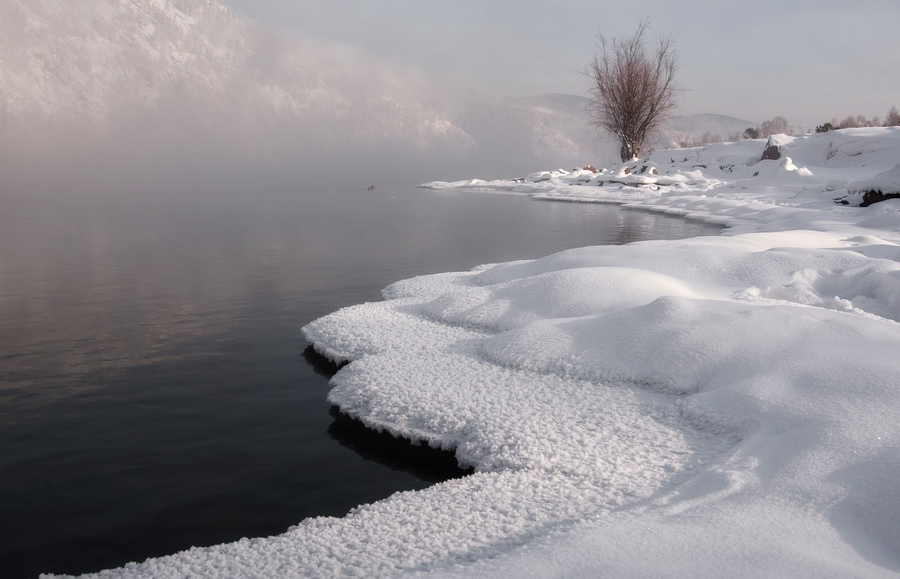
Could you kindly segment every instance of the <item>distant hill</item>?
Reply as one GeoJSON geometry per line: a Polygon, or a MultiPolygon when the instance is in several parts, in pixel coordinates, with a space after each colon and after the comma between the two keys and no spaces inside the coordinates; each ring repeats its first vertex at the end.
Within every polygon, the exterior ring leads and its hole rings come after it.
{"type": "MultiPolygon", "coordinates": [[[[506,99],[501,102],[514,111],[519,111],[518,121],[526,126],[520,132],[528,137],[534,152],[570,159],[573,163],[580,159],[589,159],[591,163],[617,164],[619,147],[610,135],[592,126],[588,112],[591,101],[587,97],[565,94],[547,94],[538,96],[506,99]]],[[[713,114],[695,114],[691,115],[674,115],[667,120],[651,145],[655,148],[668,148],[675,147],[684,142],[688,143],[702,140],[713,141],[725,140],[731,135],[742,132],[748,127],[756,127],[757,123],[728,116],[713,114]]],[[[459,122],[463,129],[468,125],[464,122],[459,122]]]]}
{"type": "Polygon", "coordinates": [[[728,116],[713,114],[695,114],[683,116],[676,115],[671,117],[663,126],[663,136],[661,140],[667,146],[677,146],[679,142],[701,139],[704,135],[708,135],[710,141],[728,140],[730,135],[739,134],[749,127],[757,127],[758,123],[728,116]]]}
{"type": "Polygon", "coordinates": [[[452,121],[471,137],[476,149],[492,156],[514,157],[522,161],[514,165],[529,173],[536,167],[563,167],[582,166],[606,158],[614,150],[607,136],[591,127],[584,106],[588,99],[579,96],[562,94],[550,94],[541,96],[517,98],[471,97],[450,107],[452,121]]]}

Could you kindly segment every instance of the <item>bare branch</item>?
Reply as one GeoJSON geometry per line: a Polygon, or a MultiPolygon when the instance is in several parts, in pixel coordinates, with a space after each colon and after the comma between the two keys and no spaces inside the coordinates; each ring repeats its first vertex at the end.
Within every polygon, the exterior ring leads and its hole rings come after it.
{"type": "Polygon", "coordinates": [[[623,161],[639,155],[648,136],[655,131],[676,106],[681,90],[674,79],[677,66],[677,55],[670,37],[661,37],[655,52],[647,54],[645,37],[649,24],[649,19],[640,22],[636,31],[630,37],[609,39],[599,32],[598,50],[584,72],[591,82],[590,91],[592,102],[589,112],[593,124],[612,133],[621,143],[620,155],[623,161]]]}

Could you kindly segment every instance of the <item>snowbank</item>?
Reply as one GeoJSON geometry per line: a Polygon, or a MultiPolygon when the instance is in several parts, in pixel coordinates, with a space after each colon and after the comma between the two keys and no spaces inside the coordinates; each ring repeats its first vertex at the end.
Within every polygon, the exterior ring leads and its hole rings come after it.
{"type": "MultiPolygon", "coordinates": [[[[658,151],[645,160],[636,160],[611,169],[603,169],[587,178],[583,169],[536,172],[523,179],[486,181],[428,182],[422,187],[517,192],[539,197],[635,204],[641,207],[694,216],[736,226],[743,217],[757,208],[789,207],[832,211],[835,199],[855,207],[863,201],[861,193],[874,189],[886,194],[900,192],[900,129],[892,127],[852,129],[795,137],[779,135],[772,138],[711,145],[696,148],[658,151]],[[760,160],[765,149],[773,144],[779,148],[780,159],[760,160]],[[735,211],[726,211],[724,205],[735,204],[735,211]]],[[[759,230],[755,224],[748,230],[759,230]]]]}
{"type": "Polygon", "coordinates": [[[181,576],[394,576],[406,572],[455,576],[587,577],[608,576],[898,576],[900,564],[900,199],[861,208],[834,203],[855,183],[893,169],[900,157],[900,129],[862,129],[783,139],[780,159],[759,161],[764,140],[659,152],[641,163],[594,173],[555,171],[516,181],[433,183],[428,186],[529,194],[539,198],[622,203],[731,225],[723,236],[573,249],[543,258],[399,281],[384,290],[385,301],[346,308],[307,325],[303,332],[322,355],[351,362],[334,377],[329,400],[370,426],[455,451],[460,462],[476,467],[476,474],[360,507],[344,518],[311,518],[281,536],[192,550],[101,574],[108,577],[181,576]]]}
{"type": "MultiPolygon", "coordinates": [[[[853,182],[847,187],[850,193],[847,197],[854,197],[859,201],[854,205],[866,206],[876,202],[880,202],[887,198],[896,198],[900,197],[900,162],[896,166],[873,177],[853,182]]],[[[852,204],[849,200],[845,204],[852,204]]]]}

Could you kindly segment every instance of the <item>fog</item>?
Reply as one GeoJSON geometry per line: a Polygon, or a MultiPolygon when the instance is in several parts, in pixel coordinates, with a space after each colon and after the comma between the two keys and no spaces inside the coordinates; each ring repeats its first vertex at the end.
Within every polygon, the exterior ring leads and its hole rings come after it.
{"type": "Polygon", "coordinates": [[[266,25],[224,9],[221,4],[187,0],[160,5],[145,1],[126,9],[104,0],[55,1],[35,6],[18,0],[0,8],[0,29],[13,27],[15,34],[0,35],[0,46],[10,57],[0,63],[6,87],[0,88],[0,192],[4,199],[50,199],[61,196],[145,198],[259,195],[314,188],[411,185],[426,181],[521,176],[534,170],[594,162],[605,153],[605,140],[580,121],[581,110],[569,111],[565,120],[577,135],[560,134],[557,111],[548,116],[514,101],[473,92],[469,86],[452,91],[420,68],[340,43],[266,25]],[[17,22],[39,21],[40,26],[12,27],[17,22]]]}
{"type": "Polygon", "coordinates": [[[716,113],[759,122],[780,114],[798,129],[847,115],[884,116],[899,88],[895,55],[885,28],[900,9],[890,2],[867,2],[864,10],[834,2],[785,6],[767,2],[725,10],[715,5],[692,8],[660,2],[624,7],[570,0],[559,3],[462,2],[447,6],[395,0],[370,5],[349,2],[301,3],[278,0],[135,0],[127,4],[106,0],[2,0],[0,14],[0,196],[7,199],[83,195],[107,197],[247,195],[326,187],[361,187],[471,178],[513,177],[548,168],[613,164],[616,158],[609,137],[590,128],[581,103],[563,98],[539,101],[517,98],[552,93],[587,95],[586,79],[579,72],[594,50],[598,27],[615,36],[631,30],[640,17],[652,17],[652,34],[672,34],[680,56],[679,81],[686,88],[678,114],[716,113]],[[842,22],[839,32],[824,23],[842,22]]]}
{"type": "MultiPolygon", "coordinates": [[[[344,125],[340,119],[328,127],[298,119],[286,119],[279,127],[273,118],[272,126],[242,127],[226,116],[211,123],[200,122],[189,106],[170,109],[162,108],[151,115],[136,115],[99,130],[70,123],[37,123],[28,126],[26,134],[9,131],[0,145],[0,190],[4,199],[33,199],[67,195],[103,197],[208,195],[264,194],[314,188],[365,188],[369,186],[413,185],[435,179],[492,178],[522,176],[536,169],[568,166],[568,160],[535,153],[528,148],[527,127],[493,127],[498,130],[485,135],[481,144],[432,141],[420,145],[397,137],[378,135],[359,139],[345,134],[357,128],[351,121],[344,125]]],[[[582,163],[595,162],[586,157],[582,163]]]]}

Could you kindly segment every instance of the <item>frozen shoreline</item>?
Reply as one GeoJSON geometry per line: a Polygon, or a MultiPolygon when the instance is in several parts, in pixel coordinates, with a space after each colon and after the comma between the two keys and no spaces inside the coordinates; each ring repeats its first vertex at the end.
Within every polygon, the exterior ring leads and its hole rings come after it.
{"type": "Polygon", "coordinates": [[[345,308],[307,325],[303,331],[317,351],[335,361],[350,361],[334,376],[329,400],[372,427],[455,451],[461,463],[475,467],[476,474],[360,507],[345,517],[308,519],[281,536],[197,549],[102,573],[98,576],[393,576],[405,573],[499,576],[897,576],[900,564],[900,346],[900,200],[891,200],[864,208],[834,204],[834,198],[860,199],[857,183],[888,188],[900,157],[900,128],[851,130],[782,140],[782,159],[758,162],[762,140],[656,153],[646,162],[596,175],[581,171],[537,173],[525,181],[430,182],[429,187],[518,193],[546,199],[610,202],[729,225],[722,236],[573,249],[539,259],[397,281],[383,291],[385,301],[345,308]]]}

